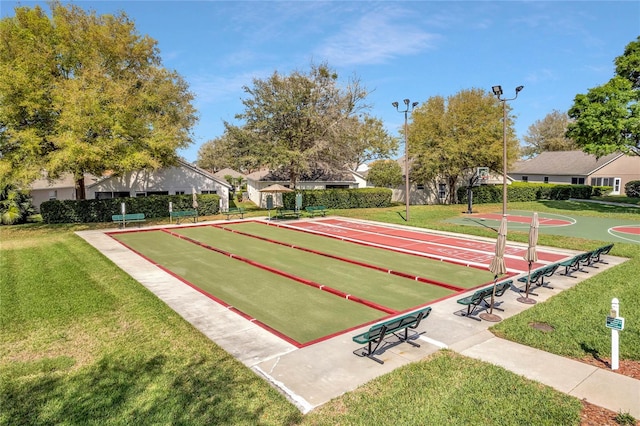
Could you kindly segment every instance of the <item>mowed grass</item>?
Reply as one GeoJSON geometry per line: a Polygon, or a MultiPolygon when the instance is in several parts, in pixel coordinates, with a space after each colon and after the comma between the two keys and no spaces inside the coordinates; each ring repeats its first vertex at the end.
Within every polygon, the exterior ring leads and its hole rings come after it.
{"type": "Polygon", "coordinates": [[[298,246],[320,251],[325,251],[338,256],[414,275],[431,279],[453,285],[462,288],[472,288],[488,283],[493,280],[493,276],[489,271],[477,268],[462,266],[405,253],[381,249],[354,243],[316,235],[304,232],[252,222],[221,225],[226,228],[278,241],[284,241],[298,246]]]}
{"type": "MultiPolygon", "coordinates": [[[[447,352],[400,368],[332,401],[304,417],[271,386],[202,335],[141,286],[70,231],[88,226],[30,226],[0,227],[0,425],[41,424],[125,425],[132,424],[240,424],[244,425],[339,424],[345,425],[384,424],[422,425],[426,424],[579,425],[580,401],[496,367],[447,352]],[[58,266],[44,274],[32,273],[56,262],[58,266]],[[99,300],[92,301],[84,294],[91,294],[99,300]]],[[[640,247],[617,243],[612,254],[632,258],[623,264],[583,282],[574,289],[499,324],[510,337],[530,331],[527,321],[515,321],[525,314],[543,315],[546,322],[564,322],[573,333],[536,333],[535,346],[563,355],[567,347],[583,349],[577,356],[609,355],[610,333],[603,323],[613,292],[619,297],[626,322],[621,341],[621,359],[638,359],[640,312],[631,307],[637,297],[637,276],[640,247]],[[583,316],[593,316],[594,326],[584,326],[583,316]]],[[[452,225],[443,221],[460,213],[461,206],[411,206],[411,225],[491,237],[496,235],[485,229],[452,225]]],[[[572,202],[510,203],[512,209],[579,214],[612,214],[572,202]]],[[[342,211],[343,215],[403,224],[403,207],[342,211]]],[[[600,241],[540,235],[540,244],[582,250],[599,247],[600,241]]],[[[509,240],[527,242],[527,233],[510,232],[509,240]]],[[[500,205],[476,205],[473,210],[500,211],[500,205]]],[[[614,213],[615,217],[638,220],[638,214],[614,213]]]]}
{"type": "Polygon", "coordinates": [[[299,343],[306,343],[388,315],[383,312],[297,282],[205,248],[161,231],[151,231],[117,234],[115,238],[199,288],[289,337],[299,343]],[[342,315],[334,315],[338,311],[342,315]]]}
{"type": "Polygon", "coordinates": [[[1,229],[0,272],[0,425],[72,424],[95,425],[154,424],[289,424],[300,419],[299,411],[277,392],[238,361],[207,339],[147,290],[73,233],[53,227],[38,227],[29,233],[28,227],[5,228],[1,229]]]}

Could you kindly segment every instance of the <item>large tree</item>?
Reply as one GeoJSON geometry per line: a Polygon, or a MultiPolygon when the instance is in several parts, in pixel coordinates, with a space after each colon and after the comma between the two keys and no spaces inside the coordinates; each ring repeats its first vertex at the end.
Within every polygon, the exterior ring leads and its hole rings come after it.
{"type": "MultiPolygon", "coordinates": [[[[363,130],[364,123],[358,118],[358,114],[369,108],[365,103],[367,91],[356,78],[351,78],[345,86],[339,86],[337,74],[325,64],[318,65],[312,64],[309,73],[295,71],[288,75],[282,75],[276,72],[266,79],[254,79],[252,87],[243,87],[247,96],[243,101],[245,111],[236,115],[236,119],[241,120],[242,124],[237,126],[225,122],[226,131],[231,138],[240,142],[250,141],[252,156],[263,166],[287,172],[291,183],[294,187],[301,175],[318,167],[342,167],[360,159],[365,150],[376,150],[373,144],[380,140],[380,136],[369,137],[363,130]],[[355,144],[360,144],[366,141],[359,150],[354,148],[355,144]]],[[[374,131],[378,130],[375,121],[371,125],[374,131]]]]}
{"type": "MultiPolygon", "coordinates": [[[[449,203],[455,203],[455,191],[458,181],[470,171],[478,167],[488,167],[496,172],[502,170],[503,134],[502,118],[503,114],[501,102],[488,92],[480,89],[467,89],[445,98],[441,96],[435,96],[430,98],[412,112],[412,121],[409,126],[409,155],[411,163],[410,180],[427,185],[437,178],[446,181],[449,188],[449,203]]],[[[513,117],[507,113],[507,143],[508,161],[513,161],[518,155],[518,143],[513,126],[513,117]]],[[[509,104],[504,105],[510,111],[509,104]]]]}
{"type": "Polygon", "coordinates": [[[586,152],[601,156],[618,151],[630,153],[640,148],[640,36],[627,45],[623,54],[615,59],[616,68],[614,77],[604,84],[591,89],[585,94],[579,94],[575,97],[573,105],[567,114],[574,120],[568,127],[567,136],[573,139],[586,152]]]}
{"type": "Polygon", "coordinates": [[[546,151],[567,151],[579,149],[574,141],[566,136],[567,127],[570,121],[567,114],[554,109],[553,111],[545,116],[542,120],[538,120],[529,126],[527,134],[522,137],[526,145],[522,149],[521,153],[523,157],[531,157],[546,151]]]}
{"type": "MultiPolygon", "coordinates": [[[[52,179],[66,172],[73,173],[80,185],[84,172],[100,175],[107,170],[118,173],[144,168],[156,168],[175,163],[177,149],[187,147],[191,142],[191,129],[197,117],[191,102],[193,97],[183,79],[175,72],[162,67],[156,41],[137,33],[133,22],[124,14],[99,16],[75,6],[63,6],[58,1],[50,3],[50,17],[40,8],[16,7],[14,16],[2,19],[0,25],[0,178],[24,185],[44,172],[52,179]]],[[[78,189],[79,198],[84,196],[84,189],[81,185],[78,189]]]]}
{"type": "Polygon", "coordinates": [[[393,160],[377,160],[372,163],[368,171],[367,180],[376,186],[393,188],[402,184],[403,178],[402,168],[398,162],[393,160]]]}

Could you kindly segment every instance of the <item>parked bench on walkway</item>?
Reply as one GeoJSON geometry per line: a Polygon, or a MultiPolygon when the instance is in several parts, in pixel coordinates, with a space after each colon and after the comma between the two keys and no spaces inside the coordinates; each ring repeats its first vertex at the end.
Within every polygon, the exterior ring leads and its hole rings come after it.
{"type": "Polygon", "coordinates": [[[326,214],[327,210],[325,206],[307,206],[306,208],[305,206],[305,211],[312,217],[316,216],[317,215],[326,216],[326,214]]]}
{"type": "MultiPolygon", "coordinates": [[[[534,284],[539,287],[545,287],[550,289],[554,288],[550,286],[545,282],[545,277],[550,277],[556,272],[560,265],[559,263],[553,263],[536,269],[530,272],[530,285],[534,284]]],[[[527,283],[527,281],[529,278],[529,274],[526,274],[518,279],[519,282],[527,283]]],[[[537,294],[531,293],[529,293],[535,295],[537,294]]]]}
{"type": "Polygon", "coordinates": [[[603,260],[602,260],[601,256],[604,255],[608,254],[613,247],[615,243],[611,243],[601,247],[597,248],[591,252],[590,261],[590,265],[593,266],[593,264],[598,263],[603,263],[605,264],[608,263],[603,260]]]}
{"type": "MultiPolygon", "coordinates": [[[[458,300],[457,303],[467,306],[467,312],[461,315],[480,321],[480,319],[472,316],[476,309],[481,305],[490,306],[490,299],[493,294],[493,284],[491,286],[477,290],[471,295],[458,300]]],[[[495,297],[499,297],[503,296],[507,289],[511,287],[513,280],[509,279],[495,284],[495,297]]],[[[503,310],[495,306],[495,299],[494,302],[494,309],[503,310]]]]}
{"type": "Polygon", "coordinates": [[[278,208],[277,211],[277,217],[280,218],[288,218],[286,217],[293,218],[299,218],[301,213],[297,210],[292,210],[288,209],[278,208]]]}
{"type": "Polygon", "coordinates": [[[181,224],[179,223],[183,220],[190,220],[194,222],[192,223],[197,223],[198,214],[196,210],[186,210],[184,211],[176,211],[170,212],[170,216],[172,220],[176,218],[176,224],[181,224]]]}
{"type": "Polygon", "coordinates": [[[384,322],[373,325],[369,330],[352,338],[354,342],[369,345],[359,354],[354,351],[355,355],[365,356],[381,364],[385,362],[373,356],[384,340],[387,335],[393,334],[400,339],[400,342],[405,342],[417,347],[421,346],[414,342],[408,340],[408,328],[414,329],[417,328],[421,321],[430,315],[432,307],[425,307],[413,312],[407,313],[384,322]],[[404,331],[401,335],[395,334],[404,331]]]}
{"type": "Polygon", "coordinates": [[[591,262],[591,258],[592,252],[584,252],[573,257],[565,261],[559,262],[559,266],[565,267],[565,272],[559,274],[571,277],[576,277],[571,273],[575,271],[587,272],[583,270],[583,264],[585,266],[591,262]]]}
{"type": "Polygon", "coordinates": [[[225,215],[226,215],[228,221],[232,216],[240,216],[241,219],[243,219],[245,213],[245,209],[241,207],[237,208],[228,208],[227,210],[220,212],[225,215]]]}
{"type": "Polygon", "coordinates": [[[144,213],[134,213],[132,214],[126,214],[124,215],[120,214],[116,215],[112,215],[112,220],[114,223],[118,223],[121,228],[125,228],[127,223],[140,223],[146,221],[144,213]]]}

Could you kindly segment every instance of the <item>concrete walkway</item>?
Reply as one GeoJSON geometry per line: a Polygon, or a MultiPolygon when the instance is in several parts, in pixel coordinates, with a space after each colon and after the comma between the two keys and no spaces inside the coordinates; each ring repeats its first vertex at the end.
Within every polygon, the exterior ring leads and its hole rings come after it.
{"type": "MultiPolygon", "coordinates": [[[[477,321],[459,315],[461,306],[455,302],[460,296],[440,301],[432,305],[433,312],[419,327],[414,337],[420,348],[396,343],[390,338],[375,356],[384,361],[383,365],[355,355],[361,349],[350,337],[366,329],[356,330],[304,348],[299,349],[230,311],[130,251],[102,231],[78,231],[79,235],[152,292],[209,338],[283,392],[304,413],[369,381],[398,367],[423,358],[443,348],[448,348],[464,355],[498,365],[516,373],[615,412],[628,413],[640,419],[640,381],[603,369],[498,338],[487,330],[493,323],[477,321]]],[[[538,288],[536,300],[540,302],[573,286],[587,277],[622,263],[625,259],[606,255],[607,264],[603,264],[589,274],[577,273],[578,279],[554,275],[552,281],[554,289],[538,288]]],[[[531,307],[515,300],[521,295],[514,291],[506,291],[498,306],[505,311],[493,311],[504,319],[531,307]]]]}

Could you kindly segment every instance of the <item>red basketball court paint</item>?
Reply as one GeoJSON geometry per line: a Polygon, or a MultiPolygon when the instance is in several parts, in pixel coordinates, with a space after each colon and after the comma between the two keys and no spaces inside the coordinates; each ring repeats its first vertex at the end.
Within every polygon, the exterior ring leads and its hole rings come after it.
{"type": "Polygon", "coordinates": [[[621,233],[626,234],[636,235],[640,235],[640,226],[619,226],[611,228],[612,231],[621,233]]]}

